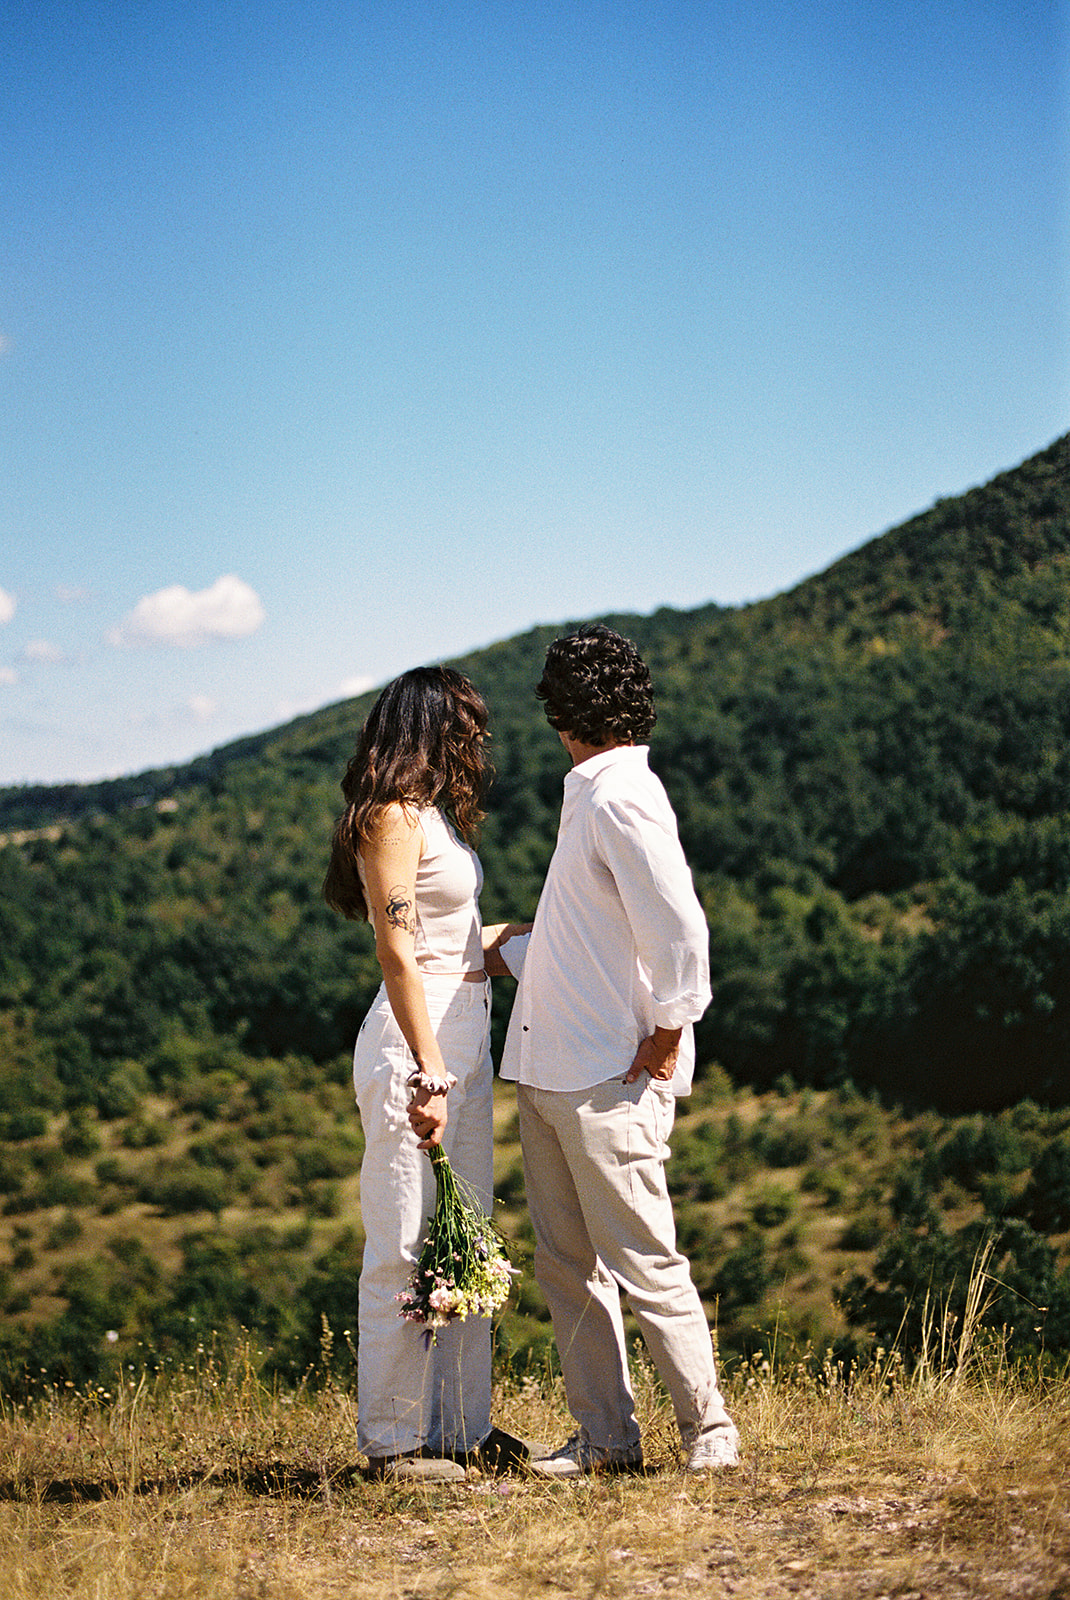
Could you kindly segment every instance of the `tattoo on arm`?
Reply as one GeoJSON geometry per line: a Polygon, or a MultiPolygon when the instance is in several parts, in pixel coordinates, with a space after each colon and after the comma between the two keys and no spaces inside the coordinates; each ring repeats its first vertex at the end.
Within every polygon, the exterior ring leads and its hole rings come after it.
{"type": "Polygon", "coordinates": [[[387,921],[391,926],[415,936],[416,924],[415,910],[404,885],[399,884],[390,889],[384,910],[387,921]]]}

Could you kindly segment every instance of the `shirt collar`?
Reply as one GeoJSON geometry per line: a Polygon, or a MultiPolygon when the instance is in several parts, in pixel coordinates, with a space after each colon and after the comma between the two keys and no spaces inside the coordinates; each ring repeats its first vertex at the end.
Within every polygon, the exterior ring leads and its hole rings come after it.
{"type": "Polygon", "coordinates": [[[602,752],[571,768],[564,779],[567,785],[571,779],[580,780],[591,780],[609,767],[615,765],[646,766],[649,749],[647,745],[621,745],[602,752]]]}

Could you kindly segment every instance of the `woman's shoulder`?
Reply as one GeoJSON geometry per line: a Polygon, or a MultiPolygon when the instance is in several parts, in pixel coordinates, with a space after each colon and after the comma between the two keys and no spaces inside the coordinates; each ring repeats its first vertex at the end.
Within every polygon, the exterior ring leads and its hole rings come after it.
{"type": "Polygon", "coordinates": [[[394,801],[385,804],[376,810],[369,822],[365,843],[375,846],[409,843],[417,833],[422,832],[420,809],[404,802],[394,801]]]}

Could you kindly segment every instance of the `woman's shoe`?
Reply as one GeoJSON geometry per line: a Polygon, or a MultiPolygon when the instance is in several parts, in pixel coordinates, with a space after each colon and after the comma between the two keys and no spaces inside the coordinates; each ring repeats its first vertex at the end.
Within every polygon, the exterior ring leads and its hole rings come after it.
{"type": "Polygon", "coordinates": [[[434,1457],[426,1457],[417,1453],[400,1455],[395,1457],[370,1457],[365,1476],[371,1479],[379,1479],[391,1482],[463,1482],[465,1478],[465,1468],[453,1460],[434,1457]]]}

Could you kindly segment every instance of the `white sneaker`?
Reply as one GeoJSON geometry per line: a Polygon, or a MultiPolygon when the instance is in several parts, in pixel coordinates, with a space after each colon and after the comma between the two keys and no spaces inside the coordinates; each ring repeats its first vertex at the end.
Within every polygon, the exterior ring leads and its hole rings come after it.
{"type": "Polygon", "coordinates": [[[591,1473],[640,1473],[644,1467],[641,1444],[627,1447],[596,1447],[582,1431],[573,1435],[567,1443],[549,1456],[531,1459],[527,1467],[533,1475],[549,1478],[569,1478],[591,1473]]]}
{"type": "Polygon", "coordinates": [[[713,1429],[701,1435],[690,1451],[686,1466],[688,1472],[699,1473],[737,1467],[739,1463],[739,1434],[734,1425],[730,1424],[713,1429]]]}

